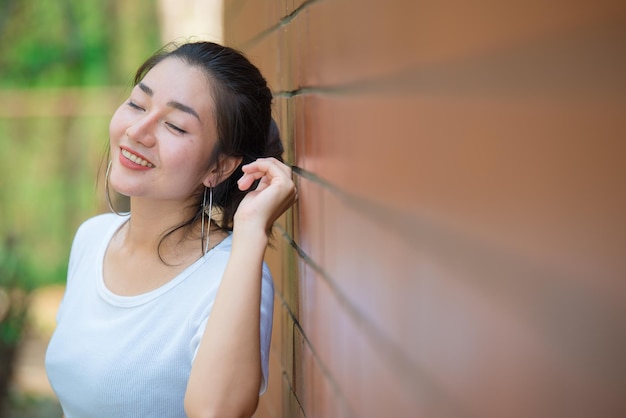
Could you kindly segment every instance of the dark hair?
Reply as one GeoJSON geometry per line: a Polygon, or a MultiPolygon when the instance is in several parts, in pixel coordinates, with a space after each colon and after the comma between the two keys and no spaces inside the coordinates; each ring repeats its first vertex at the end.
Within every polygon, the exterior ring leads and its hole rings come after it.
{"type": "MultiPolygon", "coordinates": [[[[251,162],[261,157],[273,157],[282,161],[283,148],[278,129],[271,116],[272,94],[259,70],[240,52],[231,48],[210,42],[191,42],[179,46],[170,45],[158,51],[141,65],[135,74],[134,83],[138,84],[152,68],[165,59],[170,58],[177,58],[189,65],[203,70],[210,81],[213,90],[211,98],[215,104],[215,116],[218,138],[213,152],[207,164],[207,168],[215,166],[219,169],[220,157],[242,157],[242,162],[231,175],[222,181],[213,188],[213,205],[221,215],[214,222],[222,230],[231,231],[235,212],[247,192],[239,190],[236,182],[242,175],[241,166],[251,162]]],[[[178,229],[192,226],[200,219],[203,188],[199,188],[196,194],[196,208],[194,216],[167,232],[161,241],[178,229]]]]}

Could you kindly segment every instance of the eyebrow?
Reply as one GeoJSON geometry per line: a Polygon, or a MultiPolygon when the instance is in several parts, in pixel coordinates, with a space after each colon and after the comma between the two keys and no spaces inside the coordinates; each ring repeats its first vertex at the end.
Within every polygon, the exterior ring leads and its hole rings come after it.
{"type": "Polygon", "coordinates": [[[167,105],[174,108],[192,115],[200,122],[201,122],[200,118],[196,111],[190,107],[181,103],[174,101],[168,101],[167,105]]]}
{"type": "MultiPolygon", "coordinates": [[[[175,101],[168,101],[167,105],[176,109],[184,112],[189,114],[193,116],[201,122],[200,118],[197,112],[192,108],[179,102],[175,101]]],[[[152,97],[154,94],[153,90],[142,82],[137,84],[141,90],[149,96],[152,97]]]]}
{"type": "Polygon", "coordinates": [[[153,90],[142,82],[140,82],[139,84],[138,82],[138,87],[145,93],[149,96],[153,97],[153,90]]]}

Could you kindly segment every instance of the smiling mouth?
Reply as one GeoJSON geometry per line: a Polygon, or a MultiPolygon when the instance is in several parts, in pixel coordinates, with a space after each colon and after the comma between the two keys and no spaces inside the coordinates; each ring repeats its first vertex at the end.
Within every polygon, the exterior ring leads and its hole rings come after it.
{"type": "Polygon", "coordinates": [[[153,164],[146,160],[132,153],[125,149],[121,149],[121,153],[123,156],[136,164],[146,167],[150,168],[154,168],[155,167],[153,164]]]}

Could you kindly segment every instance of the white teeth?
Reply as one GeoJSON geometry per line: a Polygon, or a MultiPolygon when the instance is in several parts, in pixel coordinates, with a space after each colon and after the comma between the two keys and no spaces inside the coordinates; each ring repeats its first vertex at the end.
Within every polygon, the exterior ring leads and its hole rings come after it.
{"type": "Polygon", "coordinates": [[[155,166],[151,163],[133,154],[127,150],[122,148],[121,152],[123,156],[135,163],[143,166],[151,168],[155,166]]]}

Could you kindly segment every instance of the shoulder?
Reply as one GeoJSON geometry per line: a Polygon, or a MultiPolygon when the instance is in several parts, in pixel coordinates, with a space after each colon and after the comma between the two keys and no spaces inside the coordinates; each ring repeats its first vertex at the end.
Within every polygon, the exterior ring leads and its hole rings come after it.
{"type": "Polygon", "coordinates": [[[106,242],[114,230],[124,223],[129,217],[121,217],[115,214],[109,213],[105,214],[97,215],[83,222],[78,228],[73,240],[70,256],[70,262],[79,254],[91,251],[96,249],[99,243],[106,242]]]}
{"type": "Polygon", "coordinates": [[[112,228],[117,228],[129,217],[121,217],[112,213],[106,213],[104,214],[100,214],[86,220],[80,225],[76,233],[76,239],[80,239],[82,237],[87,235],[89,236],[100,233],[104,234],[112,228]]]}

